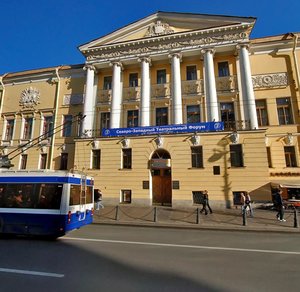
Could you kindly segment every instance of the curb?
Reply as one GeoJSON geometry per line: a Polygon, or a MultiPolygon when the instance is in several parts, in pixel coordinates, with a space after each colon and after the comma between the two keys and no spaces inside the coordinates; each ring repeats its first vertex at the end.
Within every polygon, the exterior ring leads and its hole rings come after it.
{"type": "Polygon", "coordinates": [[[176,225],[164,223],[156,223],[158,222],[148,223],[126,222],[127,221],[119,222],[109,222],[105,221],[101,222],[93,222],[92,224],[100,225],[117,226],[135,227],[158,228],[166,228],[179,229],[200,230],[204,230],[227,231],[232,231],[247,232],[282,233],[298,233],[300,228],[288,227],[282,227],[277,228],[275,227],[270,229],[264,228],[260,228],[252,226],[238,226],[234,227],[218,226],[197,225],[195,226],[178,224],[176,225]]]}

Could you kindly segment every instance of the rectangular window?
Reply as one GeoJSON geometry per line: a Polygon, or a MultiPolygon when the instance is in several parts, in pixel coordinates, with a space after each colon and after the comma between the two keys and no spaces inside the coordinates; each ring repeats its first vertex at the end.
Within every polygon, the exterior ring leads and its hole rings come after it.
{"type": "Polygon", "coordinates": [[[92,169],[100,169],[101,154],[101,150],[97,149],[96,150],[92,150],[92,169]]]}
{"type": "Polygon", "coordinates": [[[44,118],[43,129],[43,133],[41,133],[45,136],[43,137],[46,138],[51,137],[53,134],[53,117],[51,116],[47,116],[45,117],[44,118]]]}
{"type": "Polygon", "coordinates": [[[294,146],[284,146],[284,150],[286,165],[286,167],[297,167],[297,163],[296,159],[295,148],[294,146]]]}
{"type": "Polygon", "coordinates": [[[168,125],[168,108],[166,107],[162,107],[164,108],[156,108],[156,126],[159,126],[168,125]]]}
{"type": "Polygon", "coordinates": [[[105,76],[103,82],[103,88],[104,90],[108,90],[112,89],[112,76],[105,76]]]}
{"type": "Polygon", "coordinates": [[[267,113],[266,100],[256,100],[256,107],[258,123],[259,126],[267,126],[268,124],[268,117],[267,113]]]}
{"type": "Polygon", "coordinates": [[[186,80],[197,80],[197,69],[195,65],[193,66],[187,66],[186,69],[186,80]]]}
{"type": "Polygon", "coordinates": [[[139,111],[137,110],[129,110],[127,113],[127,127],[138,127],[138,119],[139,111]]]}
{"type": "Polygon", "coordinates": [[[109,129],[110,127],[110,112],[103,112],[102,114],[101,112],[100,123],[100,129],[101,133],[99,134],[102,134],[102,130],[105,129],[109,129]]]}
{"type": "Polygon", "coordinates": [[[226,102],[224,103],[220,103],[221,119],[222,122],[224,122],[224,125],[225,129],[235,129],[235,121],[234,104],[231,102],[226,102]]]}
{"type": "Polygon", "coordinates": [[[188,105],[187,108],[187,123],[196,123],[200,122],[200,106],[198,105],[188,105]]]}
{"type": "Polygon", "coordinates": [[[24,120],[24,124],[23,135],[22,139],[27,140],[31,139],[32,135],[33,119],[34,118],[25,118],[24,120]]]}
{"type": "Polygon", "coordinates": [[[68,168],[67,169],[68,165],[68,153],[61,153],[60,168],[60,170],[67,170],[68,168]]]}
{"type": "Polygon", "coordinates": [[[4,140],[7,141],[11,141],[13,139],[14,123],[14,119],[10,119],[6,121],[6,127],[4,140]]]}
{"type": "Polygon", "coordinates": [[[124,149],[126,148],[122,149],[123,164],[122,167],[124,169],[131,169],[132,167],[132,149],[126,149],[128,148],[124,149]]]}
{"type": "Polygon", "coordinates": [[[242,167],[244,166],[243,157],[242,145],[240,144],[234,144],[230,145],[230,156],[231,166],[234,167],[242,167]]]}
{"type": "Polygon", "coordinates": [[[272,160],[271,151],[271,147],[266,147],[267,152],[268,166],[270,168],[272,168],[272,160]]]}
{"type": "Polygon", "coordinates": [[[121,190],[121,196],[122,194],[121,201],[123,203],[131,203],[132,197],[132,191],[130,190],[121,190]]]}
{"type": "Polygon", "coordinates": [[[157,84],[166,84],[166,70],[164,69],[160,70],[157,70],[157,84]]]}
{"type": "Polygon", "coordinates": [[[291,112],[290,98],[277,98],[276,100],[279,125],[281,125],[292,124],[293,122],[291,112]]]}
{"type": "Polygon", "coordinates": [[[72,119],[73,119],[72,115],[64,115],[63,118],[63,123],[62,136],[65,137],[69,137],[71,136],[72,128],[72,119]]]}
{"type": "Polygon", "coordinates": [[[129,87],[137,87],[138,85],[138,73],[133,73],[129,74],[129,87]]]}
{"type": "Polygon", "coordinates": [[[5,190],[2,193],[2,200],[0,200],[0,207],[9,208],[18,208],[51,209],[60,209],[61,198],[62,194],[62,184],[23,184],[9,183],[7,184],[1,184],[0,187],[5,190]],[[18,196],[15,195],[18,194],[18,196]]]}
{"type": "Polygon", "coordinates": [[[22,154],[24,155],[21,155],[20,165],[20,169],[26,169],[27,163],[27,156],[28,158],[27,154],[22,154]]]}
{"type": "Polygon", "coordinates": [[[191,148],[191,156],[192,168],[203,168],[203,147],[201,146],[194,146],[192,147],[191,148]]]}
{"type": "Polygon", "coordinates": [[[86,189],[86,191],[83,190],[80,185],[71,185],[70,188],[70,195],[69,204],[72,206],[82,204],[82,205],[90,203],[94,202],[93,201],[93,196],[92,187],[88,186],[86,189]]]}
{"type": "Polygon", "coordinates": [[[223,62],[219,62],[218,65],[218,76],[221,77],[230,76],[229,67],[229,65],[227,61],[223,62]]]}
{"type": "Polygon", "coordinates": [[[47,167],[47,154],[41,154],[40,157],[40,169],[46,169],[47,167]]]}

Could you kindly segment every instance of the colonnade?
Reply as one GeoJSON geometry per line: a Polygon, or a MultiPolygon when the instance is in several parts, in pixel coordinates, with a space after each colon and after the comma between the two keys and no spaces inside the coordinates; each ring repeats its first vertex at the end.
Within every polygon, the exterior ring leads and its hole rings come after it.
{"type": "MultiPolygon", "coordinates": [[[[248,45],[245,44],[237,46],[238,52],[239,71],[241,83],[239,90],[240,96],[243,100],[243,113],[245,120],[249,120],[251,129],[257,129],[258,125],[253,87],[252,82],[248,45]]],[[[201,49],[204,65],[204,89],[207,114],[207,121],[220,121],[218,101],[214,68],[214,54],[215,52],[213,48],[201,49]]],[[[180,63],[182,56],[180,52],[169,55],[171,63],[172,109],[172,124],[183,124],[183,118],[180,63]]],[[[150,126],[151,119],[150,70],[151,60],[147,57],[138,59],[141,65],[141,96],[140,101],[139,126],[150,126]]],[[[89,65],[84,67],[87,71],[84,110],[85,118],[82,125],[82,135],[87,137],[93,128],[96,98],[94,86],[95,72],[96,70],[94,66],[89,65]]],[[[122,95],[122,85],[121,80],[122,64],[119,62],[113,62],[112,91],[111,113],[110,120],[110,128],[117,128],[121,127],[122,95]]]]}

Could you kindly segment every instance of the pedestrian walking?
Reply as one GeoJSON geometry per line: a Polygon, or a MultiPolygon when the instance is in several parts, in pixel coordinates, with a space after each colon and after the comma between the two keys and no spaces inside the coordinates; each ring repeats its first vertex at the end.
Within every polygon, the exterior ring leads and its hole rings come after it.
{"type": "Polygon", "coordinates": [[[253,217],[253,211],[251,203],[251,198],[249,192],[245,192],[245,194],[243,194],[244,199],[243,210],[245,212],[247,212],[247,209],[249,209],[250,215],[250,217],[253,217]]]}
{"type": "Polygon", "coordinates": [[[102,203],[102,193],[100,189],[95,189],[94,192],[94,201],[96,205],[96,210],[99,210],[100,208],[104,208],[103,204],[102,203]]]}
{"type": "Polygon", "coordinates": [[[276,192],[274,196],[274,200],[275,206],[277,209],[277,214],[276,216],[279,221],[283,222],[287,221],[284,218],[284,206],[282,196],[282,190],[283,189],[279,188],[275,190],[277,191],[276,192]]]}
{"type": "Polygon", "coordinates": [[[208,192],[206,189],[203,193],[203,206],[200,212],[201,214],[204,210],[206,216],[208,213],[208,211],[209,209],[210,213],[214,213],[213,212],[209,204],[209,201],[208,192]],[[208,209],[207,211],[207,207],[208,209]]]}

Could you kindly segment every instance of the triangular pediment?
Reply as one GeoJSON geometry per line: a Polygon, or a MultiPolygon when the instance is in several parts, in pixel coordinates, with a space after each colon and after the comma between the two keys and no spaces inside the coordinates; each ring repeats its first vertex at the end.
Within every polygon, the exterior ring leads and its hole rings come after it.
{"type": "Polygon", "coordinates": [[[80,46],[79,49],[83,53],[88,50],[91,50],[108,45],[124,43],[162,36],[163,35],[174,34],[178,34],[193,31],[202,30],[247,24],[253,25],[256,19],[252,17],[223,16],[219,15],[194,14],[186,13],[158,12],[145,18],[130,24],[111,33],[80,46]]]}

